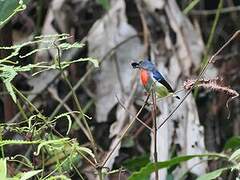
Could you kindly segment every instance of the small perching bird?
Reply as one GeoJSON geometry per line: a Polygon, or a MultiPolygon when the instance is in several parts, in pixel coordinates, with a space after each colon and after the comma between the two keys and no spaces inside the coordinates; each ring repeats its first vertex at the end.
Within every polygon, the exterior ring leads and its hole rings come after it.
{"type": "MultiPolygon", "coordinates": [[[[147,60],[143,60],[145,61],[135,62],[134,62],[131,64],[134,69],[137,68],[140,70],[140,81],[143,86],[146,90],[148,92],[150,92],[155,86],[155,89],[154,89],[158,97],[164,97],[173,94],[174,92],[170,85],[169,84],[162,75],[157,69],[153,63],[147,60]]],[[[174,96],[179,99],[181,99],[177,96],[174,96]]]]}

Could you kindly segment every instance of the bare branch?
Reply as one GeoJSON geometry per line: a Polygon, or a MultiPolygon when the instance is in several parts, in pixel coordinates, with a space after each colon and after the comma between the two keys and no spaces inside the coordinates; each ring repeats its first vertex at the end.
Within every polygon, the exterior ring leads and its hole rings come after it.
{"type": "Polygon", "coordinates": [[[176,111],[188,96],[191,92],[196,86],[200,79],[201,79],[207,68],[210,63],[214,63],[214,61],[215,57],[221,53],[224,48],[228,46],[231,42],[239,36],[240,32],[240,30],[236,31],[226,43],[213,55],[212,56],[207,62],[202,69],[197,78],[194,84],[193,85],[188,91],[185,95],[181,100],[179,103],[172,111],[164,120],[158,127],[158,129],[162,127],[170,118],[176,111]]]}

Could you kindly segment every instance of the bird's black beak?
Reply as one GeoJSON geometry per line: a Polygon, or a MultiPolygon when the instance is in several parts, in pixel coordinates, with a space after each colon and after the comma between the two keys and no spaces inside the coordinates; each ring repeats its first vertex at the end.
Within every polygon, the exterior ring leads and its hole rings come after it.
{"type": "Polygon", "coordinates": [[[139,63],[135,62],[131,63],[131,64],[134,69],[139,68],[140,68],[140,67],[139,63]]]}

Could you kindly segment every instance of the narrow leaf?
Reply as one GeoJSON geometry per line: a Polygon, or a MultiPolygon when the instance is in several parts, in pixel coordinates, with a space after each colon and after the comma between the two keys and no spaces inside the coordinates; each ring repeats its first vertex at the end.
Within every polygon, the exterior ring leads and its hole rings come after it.
{"type": "Polygon", "coordinates": [[[7,175],[7,166],[6,159],[0,159],[0,179],[6,179],[7,175]]]}
{"type": "Polygon", "coordinates": [[[47,145],[55,145],[63,143],[68,143],[66,142],[70,139],[68,138],[63,138],[54,140],[43,141],[39,144],[36,152],[34,152],[34,155],[37,155],[35,156],[39,155],[41,148],[47,145]]]}
{"type": "Polygon", "coordinates": [[[207,173],[197,178],[197,180],[210,180],[214,179],[218,177],[222,174],[222,172],[228,169],[230,169],[230,167],[226,167],[226,168],[217,169],[217,170],[207,173]]]}
{"type": "Polygon", "coordinates": [[[135,157],[131,159],[127,160],[123,163],[123,166],[128,169],[128,170],[132,172],[140,170],[141,167],[145,166],[150,162],[149,157],[149,155],[143,155],[141,156],[135,157]]]}
{"type": "Polygon", "coordinates": [[[84,147],[78,146],[80,147],[77,147],[79,151],[81,151],[88,154],[89,155],[93,158],[95,158],[95,156],[92,152],[91,149],[84,147]]]}
{"type": "Polygon", "coordinates": [[[5,85],[6,88],[8,92],[12,98],[15,103],[16,103],[16,96],[13,90],[12,85],[9,81],[4,81],[5,85]]]}
{"type": "Polygon", "coordinates": [[[43,171],[41,170],[32,170],[32,171],[21,173],[21,177],[20,180],[25,180],[29,179],[34,176],[43,171]]]}
{"type": "Polygon", "coordinates": [[[234,151],[232,155],[230,156],[229,160],[231,161],[236,160],[240,158],[240,149],[239,149],[235,151],[234,151]]]}
{"type": "Polygon", "coordinates": [[[190,3],[189,4],[183,11],[184,14],[188,14],[200,1],[201,0],[194,0],[190,3]]]}
{"type": "Polygon", "coordinates": [[[240,136],[235,136],[231,138],[225,143],[224,148],[224,150],[231,149],[235,149],[240,147],[240,136]]]}
{"type": "Polygon", "coordinates": [[[208,157],[225,158],[227,157],[223,154],[214,153],[211,153],[207,154],[193,155],[179,156],[167,161],[159,162],[155,165],[155,163],[150,163],[145,166],[138,171],[133,173],[129,178],[129,180],[133,180],[144,179],[148,177],[149,175],[155,171],[156,165],[158,170],[164,168],[170,167],[174,165],[176,165],[189,160],[197,157],[199,158],[208,157]]]}

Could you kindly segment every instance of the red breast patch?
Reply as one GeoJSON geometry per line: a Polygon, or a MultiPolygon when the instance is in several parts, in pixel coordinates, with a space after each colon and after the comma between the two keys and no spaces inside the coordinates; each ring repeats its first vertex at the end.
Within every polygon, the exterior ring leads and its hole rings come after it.
{"type": "Polygon", "coordinates": [[[149,78],[149,74],[146,70],[142,69],[140,71],[140,80],[142,85],[145,86],[147,85],[149,78]]]}

